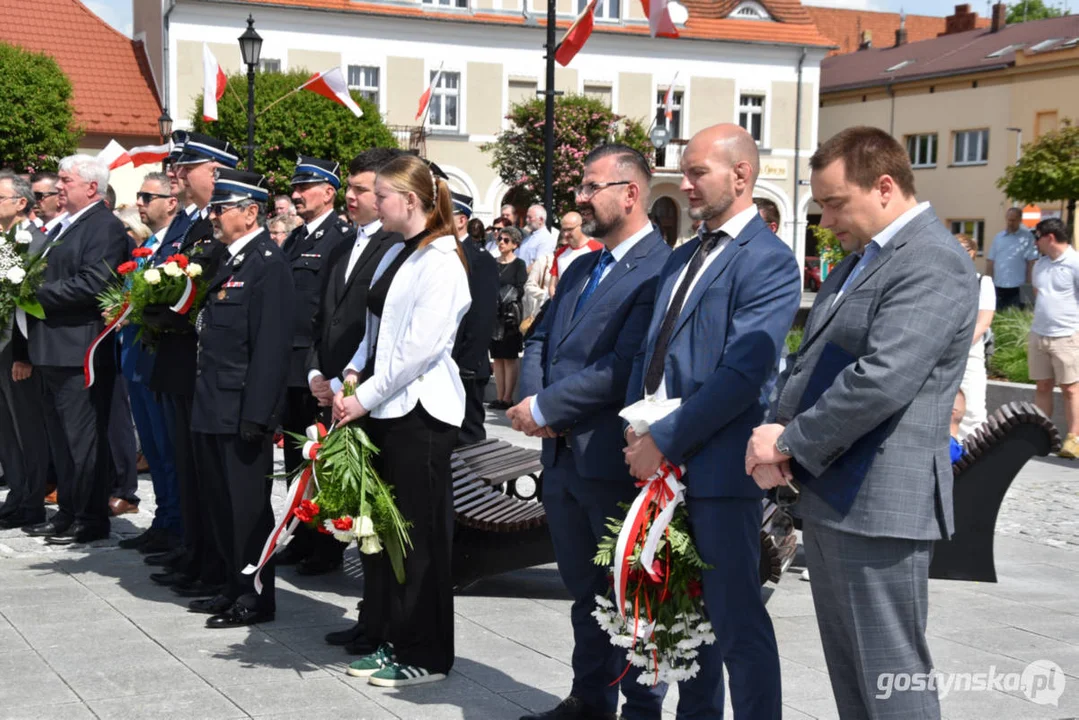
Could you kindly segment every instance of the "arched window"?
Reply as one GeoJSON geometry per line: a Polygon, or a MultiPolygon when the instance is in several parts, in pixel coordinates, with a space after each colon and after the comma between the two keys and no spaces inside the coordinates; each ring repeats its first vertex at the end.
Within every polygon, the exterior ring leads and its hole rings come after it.
{"type": "Polygon", "coordinates": [[[747,0],[734,8],[728,17],[735,19],[762,20],[767,21],[772,19],[766,9],[760,4],[751,0],[747,0]]]}

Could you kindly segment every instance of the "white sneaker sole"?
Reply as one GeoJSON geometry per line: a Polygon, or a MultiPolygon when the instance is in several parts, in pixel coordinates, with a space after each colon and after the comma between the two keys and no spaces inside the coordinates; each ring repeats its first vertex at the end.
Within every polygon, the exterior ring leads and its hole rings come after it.
{"type": "Polygon", "coordinates": [[[399,687],[423,684],[442,680],[446,678],[446,675],[441,673],[435,673],[412,678],[390,679],[373,677],[373,673],[368,679],[368,683],[372,685],[383,687],[399,687]]]}
{"type": "Polygon", "coordinates": [[[349,676],[363,678],[369,677],[383,668],[367,669],[356,669],[349,667],[346,671],[349,676]]]}

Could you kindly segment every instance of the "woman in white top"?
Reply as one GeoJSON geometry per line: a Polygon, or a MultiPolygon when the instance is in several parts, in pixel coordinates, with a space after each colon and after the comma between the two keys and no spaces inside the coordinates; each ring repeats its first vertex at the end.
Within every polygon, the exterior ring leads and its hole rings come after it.
{"type": "MultiPolygon", "coordinates": [[[[979,298],[977,319],[967,364],[960,387],[966,398],[966,410],[960,423],[958,439],[962,440],[971,433],[987,419],[986,397],[987,381],[985,346],[985,335],[990,330],[996,307],[996,293],[992,278],[986,275],[979,275],[979,298]]],[[[960,234],[956,238],[974,261],[977,253],[977,243],[968,236],[960,234]]]]}
{"type": "Polygon", "coordinates": [[[398,508],[409,523],[412,545],[405,561],[406,583],[397,584],[385,552],[364,557],[365,587],[364,609],[365,631],[376,652],[351,664],[348,672],[375,685],[397,687],[443,679],[454,662],[452,578],[450,569],[453,525],[451,454],[465,412],[465,397],[457,366],[450,357],[459,325],[471,302],[464,254],[454,234],[450,192],[444,180],[436,178],[423,160],[406,154],[389,162],[379,171],[375,183],[377,209],[385,230],[400,233],[406,240],[390,248],[377,266],[368,295],[366,335],[344,375],[357,383],[356,395],[346,398],[338,391],[334,401],[334,420],[340,425],[363,417],[368,434],[380,451],[373,463],[383,479],[394,488],[398,508]]]}

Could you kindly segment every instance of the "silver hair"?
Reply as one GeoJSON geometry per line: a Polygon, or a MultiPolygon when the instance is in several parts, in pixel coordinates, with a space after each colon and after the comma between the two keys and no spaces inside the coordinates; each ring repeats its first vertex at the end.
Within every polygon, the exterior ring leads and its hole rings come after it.
{"type": "Polygon", "coordinates": [[[24,178],[16,174],[5,171],[0,173],[0,180],[7,180],[11,181],[13,190],[16,196],[25,199],[27,203],[23,213],[28,213],[36,204],[36,199],[33,192],[31,184],[24,178]]]}
{"type": "Polygon", "coordinates": [[[150,172],[145,175],[143,179],[145,181],[150,181],[158,183],[159,185],[167,190],[170,186],[170,180],[167,174],[162,172],[150,172]]]}
{"type": "Polygon", "coordinates": [[[545,222],[547,218],[547,213],[546,209],[543,205],[535,204],[530,206],[529,210],[535,210],[538,216],[539,216],[540,220],[545,222]]]}
{"type": "Polygon", "coordinates": [[[96,182],[98,189],[98,194],[104,195],[107,189],[110,172],[103,160],[96,157],[84,154],[75,154],[61,159],[59,167],[60,171],[73,173],[86,182],[96,182]]]}

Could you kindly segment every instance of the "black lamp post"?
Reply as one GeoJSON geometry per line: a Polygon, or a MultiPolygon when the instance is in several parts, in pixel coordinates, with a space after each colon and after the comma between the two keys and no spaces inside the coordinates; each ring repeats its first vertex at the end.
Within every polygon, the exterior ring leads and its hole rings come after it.
{"type": "Polygon", "coordinates": [[[168,141],[169,137],[171,136],[173,123],[172,119],[168,114],[167,109],[163,109],[162,113],[158,120],[159,131],[160,135],[164,141],[168,141]]]}
{"type": "Polygon", "coordinates": [[[247,22],[248,27],[238,39],[240,45],[243,62],[247,65],[248,97],[247,111],[248,119],[247,146],[247,168],[249,172],[254,172],[254,125],[255,121],[254,94],[255,70],[259,62],[262,43],[262,39],[254,29],[253,17],[249,15],[247,22]]]}
{"type": "Polygon", "coordinates": [[[554,114],[556,93],[555,84],[556,20],[557,2],[548,0],[546,34],[546,69],[544,144],[544,206],[547,211],[547,227],[552,228],[555,214],[553,191],[554,137],[554,114]]]}

